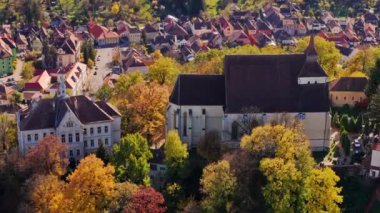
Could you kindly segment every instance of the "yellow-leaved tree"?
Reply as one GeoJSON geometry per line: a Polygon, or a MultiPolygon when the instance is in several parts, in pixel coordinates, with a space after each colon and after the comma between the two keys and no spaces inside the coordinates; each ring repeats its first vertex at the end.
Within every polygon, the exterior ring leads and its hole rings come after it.
{"type": "Polygon", "coordinates": [[[251,135],[247,135],[242,138],[241,144],[241,148],[250,152],[260,160],[259,168],[267,180],[262,192],[267,205],[271,207],[276,212],[315,212],[339,209],[339,205],[342,201],[342,196],[339,195],[341,189],[336,186],[339,179],[332,171],[316,168],[315,162],[312,158],[308,140],[297,124],[292,128],[287,128],[281,125],[265,125],[254,129],[251,135]],[[322,191],[331,195],[333,199],[327,200],[318,193],[322,191]],[[319,181],[324,184],[313,184],[319,181]]]}
{"type": "MultiPolygon", "coordinates": [[[[321,37],[317,36],[315,38],[315,45],[318,55],[318,61],[322,67],[329,77],[329,79],[333,79],[337,77],[339,74],[340,69],[338,66],[338,64],[342,56],[341,55],[339,51],[335,46],[335,42],[330,42],[321,37]]],[[[310,37],[303,37],[305,38],[300,38],[296,47],[295,48],[290,50],[290,52],[301,53],[303,53],[309,43],[310,37]]]]}
{"type": "Polygon", "coordinates": [[[109,165],[105,166],[102,160],[92,154],[81,160],[77,168],[68,178],[68,183],[66,189],[66,195],[69,199],[67,200],[69,204],[70,210],[73,212],[95,212],[102,209],[105,209],[107,205],[111,202],[115,195],[115,181],[113,175],[115,171],[113,166],[109,165]]]}

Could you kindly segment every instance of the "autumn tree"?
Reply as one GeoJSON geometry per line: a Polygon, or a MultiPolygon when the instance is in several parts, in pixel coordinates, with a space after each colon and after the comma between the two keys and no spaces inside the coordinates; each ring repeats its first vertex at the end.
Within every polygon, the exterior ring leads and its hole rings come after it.
{"type": "MultiPolygon", "coordinates": [[[[315,45],[318,55],[318,61],[324,70],[328,75],[330,79],[332,79],[338,76],[338,72],[339,70],[338,66],[337,66],[342,56],[341,55],[339,51],[335,46],[335,42],[329,42],[322,38],[317,36],[316,38],[315,36],[315,45]]],[[[306,37],[299,39],[298,43],[295,49],[290,52],[303,53],[307,46],[308,46],[310,38],[309,37],[306,37]]]]}
{"type": "Polygon", "coordinates": [[[325,212],[341,212],[340,208],[338,204],[342,203],[343,198],[340,194],[343,188],[335,186],[340,179],[334,172],[331,168],[327,167],[325,168],[319,168],[313,169],[310,176],[306,179],[305,183],[306,193],[305,191],[306,201],[306,208],[307,212],[320,212],[321,210],[325,212]]]}
{"type": "Polygon", "coordinates": [[[149,70],[147,74],[148,79],[152,81],[157,81],[160,85],[167,84],[171,84],[175,82],[177,76],[180,72],[179,70],[179,66],[175,60],[167,57],[160,57],[153,64],[149,66],[149,70]]]}
{"type": "Polygon", "coordinates": [[[110,85],[104,84],[103,84],[101,88],[96,92],[96,98],[100,100],[108,102],[106,101],[108,101],[112,98],[114,89],[109,86],[110,85]]]}
{"type": "Polygon", "coordinates": [[[309,148],[309,142],[306,137],[297,126],[294,128],[287,128],[281,125],[272,126],[266,125],[267,126],[258,127],[253,130],[252,134],[243,137],[241,143],[241,148],[247,150],[260,159],[260,170],[266,178],[267,183],[263,188],[263,195],[267,204],[276,212],[304,212],[307,201],[305,196],[309,186],[305,184],[305,180],[313,175],[313,168],[315,164],[309,148]]]}
{"type": "Polygon", "coordinates": [[[67,190],[65,192],[68,198],[67,203],[71,212],[95,212],[105,210],[110,202],[114,199],[115,194],[115,181],[113,175],[115,171],[113,166],[109,165],[105,166],[102,160],[95,157],[95,155],[91,154],[80,161],[80,163],[77,168],[68,178],[67,190]]]}
{"type": "Polygon", "coordinates": [[[111,202],[108,210],[111,212],[127,212],[132,209],[132,205],[131,200],[134,194],[138,191],[139,187],[138,185],[128,182],[124,182],[120,183],[116,183],[115,188],[115,197],[111,202]]]}
{"type": "Polygon", "coordinates": [[[131,210],[133,212],[155,213],[162,213],[166,212],[166,208],[164,204],[165,202],[164,198],[161,193],[158,192],[151,187],[141,187],[133,196],[131,200],[131,205],[132,203],[131,210]]]}
{"type": "Polygon", "coordinates": [[[121,99],[116,105],[122,114],[123,115],[122,128],[126,133],[134,133],[138,132],[148,139],[148,142],[153,143],[157,142],[164,138],[165,126],[165,114],[169,96],[168,88],[164,85],[160,85],[154,82],[148,83],[141,82],[131,86],[125,95],[125,99],[121,99]]]}
{"type": "Polygon", "coordinates": [[[16,120],[11,118],[8,114],[0,114],[0,139],[1,147],[3,151],[7,151],[11,148],[17,145],[17,127],[16,120]]]}
{"type": "Polygon", "coordinates": [[[201,205],[205,212],[229,212],[232,205],[232,200],[235,193],[236,187],[236,178],[233,174],[228,161],[223,160],[216,163],[212,163],[204,168],[202,177],[200,181],[201,187],[201,191],[204,195],[201,205]]]}
{"type": "Polygon", "coordinates": [[[222,158],[230,163],[230,167],[233,169],[233,173],[237,179],[237,187],[235,195],[234,204],[234,210],[243,210],[247,212],[264,212],[268,209],[265,203],[265,200],[262,194],[262,187],[265,185],[266,181],[265,177],[259,169],[259,164],[261,159],[256,156],[252,153],[246,150],[242,149],[238,149],[231,152],[226,153],[222,158]]]}
{"type": "Polygon", "coordinates": [[[68,164],[68,160],[66,156],[67,152],[67,145],[61,143],[57,137],[49,135],[39,141],[38,144],[27,152],[25,161],[28,168],[31,168],[34,173],[45,175],[51,175],[60,176],[65,174],[68,164]]]}
{"type": "Polygon", "coordinates": [[[33,77],[35,70],[35,68],[32,61],[28,61],[30,62],[25,62],[23,67],[21,75],[24,80],[29,80],[33,77]]]}
{"type": "Polygon", "coordinates": [[[346,74],[351,74],[357,72],[361,72],[366,75],[370,73],[371,69],[373,69],[376,64],[376,60],[380,55],[380,49],[371,47],[370,47],[358,51],[348,62],[344,71],[346,74]]]}
{"type": "Polygon", "coordinates": [[[138,133],[133,134],[129,134],[121,139],[119,144],[116,144],[113,149],[113,162],[116,167],[116,176],[119,180],[123,181],[127,180],[137,184],[141,184],[148,185],[150,181],[148,174],[150,170],[148,160],[152,158],[152,154],[149,149],[147,140],[142,136],[138,133]]]}
{"type": "Polygon", "coordinates": [[[208,160],[206,161],[212,162],[216,161],[220,159],[222,155],[223,147],[222,149],[221,138],[220,133],[216,131],[209,131],[211,132],[206,132],[197,145],[197,153],[204,158],[208,160]]]}
{"type": "Polygon", "coordinates": [[[120,6],[118,2],[113,2],[111,9],[111,11],[113,15],[117,15],[118,14],[120,10],[120,6]]]}
{"type": "Polygon", "coordinates": [[[60,212],[62,209],[62,205],[64,205],[64,199],[65,182],[61,181],[59,178],[53,175],[37,175],[28,181],[29,193],[29,198],[31,201],[33,208],[36,212],[60,212]]]}
{"type": "Polygon", "coordinates": [[[186,166],[188,157],[189,155],[187,148],[187,144],[182,144],[177,131],[171,130],[168,134],[167,139],[164,146],[165,156],[165,157],[164,161],[168,168],[168,173],[169,179],[175,179],[180,177],[182,173],[186,166]]]}

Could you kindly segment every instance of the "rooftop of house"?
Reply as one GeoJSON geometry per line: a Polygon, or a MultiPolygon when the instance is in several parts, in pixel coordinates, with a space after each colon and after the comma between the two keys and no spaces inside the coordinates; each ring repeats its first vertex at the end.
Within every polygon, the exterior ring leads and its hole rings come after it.
{"type": "Polygon", "coordinates": [[[98,102],[94,102],[85,96],[71,96],[73,97],[62,98],[46,99],[38,101],[35,105],[30,107],[25,113],[21,113],[19,126],[21,131],[44,129],[55,128],[59,125],[66,113],[70,111],[77,117],[82,124],[86,124],[98,122],[111,121],[113,120],[112,116],[114,115],[118,116],[118,112],[112,107],[107,104],[109,103],[98,102]]]}
{"type": "Polygon", "coordinates": [[[354,92],[364,92],[366,86],[368,82],[367,78],[363,77],[341,77],[336,81],[330,90],[330,91],[334,91],[339,92],[337,91],[344,92],[349,92],[347,91],[354,92]]]}

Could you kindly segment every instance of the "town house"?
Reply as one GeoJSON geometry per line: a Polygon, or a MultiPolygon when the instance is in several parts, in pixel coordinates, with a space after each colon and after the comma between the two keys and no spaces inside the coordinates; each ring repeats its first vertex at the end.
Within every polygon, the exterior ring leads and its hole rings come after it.
{"type": "Polygon", "coordinates": [[[47,135],[55,135],[64,143],[68,145],[68,155],[69,159],[76,162],[89,153],[95,152],[101,143],[110,149],[115,144],[119,142],[120,138],[120,126],[121,118],[120,114],[114,107],[103,101],[96,102],[91,100],[85,96],[74,96],[70,97],[66,95],[66,90],[63,77],[60,78],[60,87],[59,92],[55,98],[51,99],[44,99],[34,103],[27,110],[19,111],[17,115],[18,136],[19,150],[21,154],[25,154],[28,150],[38,144],[39,141],[47,135]]]}

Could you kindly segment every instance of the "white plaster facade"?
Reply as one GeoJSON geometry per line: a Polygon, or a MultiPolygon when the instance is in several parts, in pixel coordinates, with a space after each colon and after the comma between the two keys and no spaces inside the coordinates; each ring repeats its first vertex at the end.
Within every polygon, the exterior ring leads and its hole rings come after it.
{"type": "MultiPolygon", "coordinates": [[[[202,137],[208,132],[216,130],[216,131],[221,133],[222,141],[232,147],[238,148],[239,146],[240,139],[243,135],[239,129],[237,133],[233,133],[233,122],[242,122],[244,119],[244,114],[225,114],[223,110],[223,106],[179,106],[173,103],[169,103],[166,116],[167,116],[167,130],[177,130],[183,142],[189,144],[189,147],[195,147],[202,137]],[[239,136],[234,138],[233,134],[237,134],[239,136]]],[[[290,119],[299,119],[303,122],[305,135],[308,137],[312,151],[319,151],[329,147],[329,141],[331,121],[331,115],[327,112],[316,112],[304,113],[300,112],[298,113],[263,113],[255,114],[255,117],[261,125],[265,124],[269,124],[273,121],[279,120],[280,116],[285,116],[290,119]]]]}

